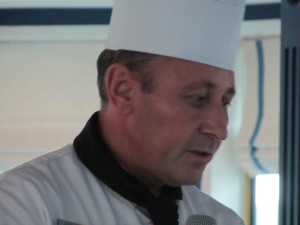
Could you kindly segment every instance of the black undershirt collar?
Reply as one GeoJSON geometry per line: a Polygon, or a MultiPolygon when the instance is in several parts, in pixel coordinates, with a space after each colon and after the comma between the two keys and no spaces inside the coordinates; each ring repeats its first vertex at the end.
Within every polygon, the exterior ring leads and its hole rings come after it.
{"type": "Polygon", "coordinates": [[[99,179],[116,192],[128,200],[147,209],[150,215],[154,225],[174,225],[178,224],[178,209],[177,200],[182,200],[182,192],[180,187],[174,187],[164,186],[161,193],[158,197],[155,196],[146,188],[133,176],[120,167],[111,154],[109,148],[103,139],[99,128],[98,113],[96,111],[88,121],[86,125],[79,135],[75,139],[73,144],[78,157],[85,166],[99,179]]]}

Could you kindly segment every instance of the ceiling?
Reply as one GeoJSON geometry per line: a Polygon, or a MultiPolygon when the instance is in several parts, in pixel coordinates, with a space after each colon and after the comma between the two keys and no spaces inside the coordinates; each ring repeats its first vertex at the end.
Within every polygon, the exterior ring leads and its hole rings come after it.
{"type": "MultiPolygon", "coordinates": [[[[113,4],[113,0],[60,0],[0,0],[0,7],[2,8],[7,7],[11,8],[12,7],[111,7],[113,4]]],[[[258,4],[273,3],[277,3],[281,1],[279,0],[246,0],[248,5],[249,4],[258,4]]]]}
{"type": "MultiPolygon", "coordinates": [[[[105,40],[107,33],[107,26],[96,26],[96,30],[92,23],[84,26],[46,26],[41,24],[38,26],[0,26],[0,42],[23,41],[43,41],[76,40],[105,40]]],[[[113,5],[113,0],[39,0],[0,0],[0,9],[15,8],[90,8],[96,7],[111,8],[113,5]]],[[[261,20],[253,20],[245,21],[243,24],[241,33],[243,38],[249,38],[272,37],[280,35],[280,19],[263,19],[261,20]]],[[[280,0],[246,0],[248,4],[259,4],[280,3],[280,0]]],[[[39,21],[35,19],[34,21],[39,21]]]]}

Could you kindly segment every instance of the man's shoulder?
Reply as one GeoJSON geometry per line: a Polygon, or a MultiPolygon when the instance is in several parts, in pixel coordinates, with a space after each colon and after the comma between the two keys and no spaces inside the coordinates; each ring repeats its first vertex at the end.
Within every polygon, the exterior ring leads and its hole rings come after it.
{"type": "Polygon", "coordinates": [[[34,182],[35,179],[40,181],[41,180],[49,178],[49,176],[55,174],[55,170],[59,170],[58,166],[62,167],[66,166],[70,166],[73,164],[67,164],[74,160],[75,153],[72,145],[68,145],[60,149],[47,153],[22,164],[10,170],[6,171],[0,175],[0,188],[4,186],[8,183],[16,181],[17,182],[21,182],[24,180],[34,182]]]}
{"type": "Polygon", "coordinates": [[[4,220],[4,224],[49,224],[44,221],[49,220],[49,215],[55,211],[62,211],[61,197],[65,196],[61,193],[67,193],[70,181],[74,183],[75,179],[71,178],[76,171],[78,163],[76,160],[76,154],[71,144],[58,150],[42,155],[17,167],[7,171],[0,175],[0,218],[4,220]]]}
{"type": "Polygon", "coordinates": [[[203,192],[198,188],[195,186],[184,186],[182,187],[183,193],[183,207],[186,207],[188,211],[193,212],[193,214],[204,215],[210,216],[214,218],[218,221],[223,221],[222,225],[223,224],[229,224],[233,225],[235,224],[242,225],[244,224],[241,218],[231,209],[203,192]]]}
{"type": "Polygon", "coordinates": [[[186,185],[188,186],[183,186],[182,191],[183,189],[183,195],[186,200],[191,200],[192,202],[198,204],[196,203],[204,204],[204,202],[206,206],[211,206],[221,208],[227,207],[222,204],[207,194],[202,191],[198,187],[191,185],[186,185]]]}

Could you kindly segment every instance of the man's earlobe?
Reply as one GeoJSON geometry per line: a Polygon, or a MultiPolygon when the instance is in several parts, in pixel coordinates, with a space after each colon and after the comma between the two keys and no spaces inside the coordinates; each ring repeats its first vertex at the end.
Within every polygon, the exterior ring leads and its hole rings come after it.
{"type": "Polygon", "coordinates": [[[109,102],[123,112],[130,110],[132,106],[132,100],[133,84],[134,82],[132,77],[132,73],[128,68],[123,65],[118,63],[113,63],[115,64],[110,65],[107,70],[106,73],[106,83],[107,93],[109,100],[109,102]]]}

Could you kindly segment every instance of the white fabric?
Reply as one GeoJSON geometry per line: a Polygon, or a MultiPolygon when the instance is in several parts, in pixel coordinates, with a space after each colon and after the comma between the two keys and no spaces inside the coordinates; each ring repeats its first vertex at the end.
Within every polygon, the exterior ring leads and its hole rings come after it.
{"type": "Polygon", "coordinates": [[[179,0],[115,0],[115,5],[112,14],[106,48],[114,50],[123,49],[151,53],[194,61],[226,69],[233,70],[234,62],[234,58],[239,39],[239,32],[244,13],[245,0],[189,0],[187,1],[179,0]]]}
{"type": "MultiPolygon", "coordinates": [[[[75,223],[86,225],[137,225],[152,224],[150,220],[139,211],[135,205],[125,199],[95,178],[83,164],[78,159],[72,145],[68,145],[60,150],[44,155],[3,174],[0,177],[0,225],[53,225],[57,224],[57,219],[61,219],[75,223]]],[[[201,192],[195,186],[183,186],[183,199],[179,204],[180,224],[184,224],[186,220],[190,215],[195,214],[207,215],[216,219],[218,225],[244,225],[242,221],[233,211],[217,202],[210,197],[201,192]]]]}

